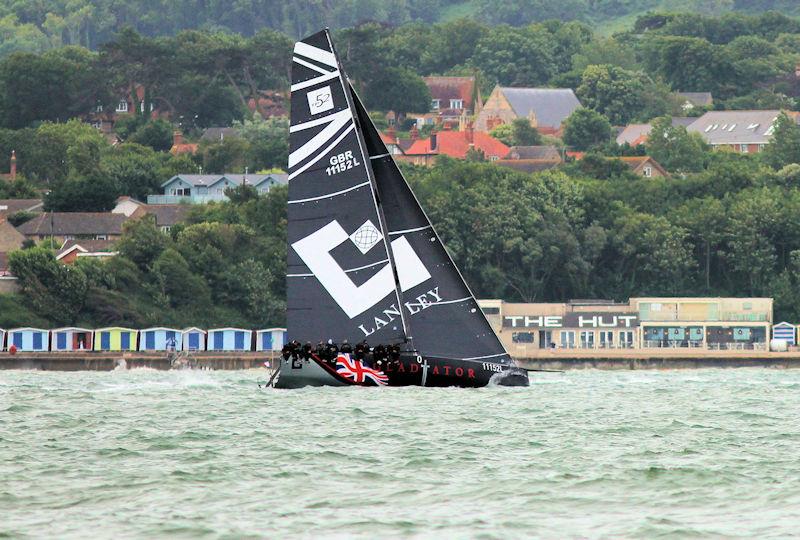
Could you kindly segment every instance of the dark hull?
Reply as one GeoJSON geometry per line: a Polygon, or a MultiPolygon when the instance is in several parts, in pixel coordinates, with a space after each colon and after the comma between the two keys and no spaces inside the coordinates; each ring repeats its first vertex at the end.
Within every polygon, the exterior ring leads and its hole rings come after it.
{"type": "MultiPolygon", "coordinates": [[[[529,386],[527,372],[516,367],[490,362],[447,359],[432,357],[421,357],[414,355],[403,355],[398,362],[389,363],[383,371],[388,380],[386,385],[391,386],[462,387],[469,388],[483,387],[492,384],[504,386],[529,386]]],[[[275,386],[279,388],[298,388],[308,386],[377,386],[377,382],[367,377],[363,382],[357,382],[339,373],[336,367],[314,356],[309,360],[282,360],[281,371],[275,386]]]]}

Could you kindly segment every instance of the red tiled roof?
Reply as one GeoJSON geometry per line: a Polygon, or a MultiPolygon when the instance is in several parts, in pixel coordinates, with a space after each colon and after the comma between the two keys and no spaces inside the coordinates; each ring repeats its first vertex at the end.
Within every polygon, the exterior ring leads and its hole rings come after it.
{"type": "Polygon", "coordinates": [[[391,144],[393,145],[397,145],[397,141],[383,132],[380,132],[380,137],[383,143],[387,145],[391,144]]]}
{"type": "Polygon", "coordinates": [[[173,145],[170,150],[170,153],[174,155],[185,154],[185,153],[194,154],[196,153],[198,148],[198,144],[194,143],[184,143],[175,145],[173,145]]]}
{"type": "MultiPolygon", "coordinates": [[[[461,159],[465,158],[470,148],[470,144],[467,139],[468,132],[464,131],[443,131],[437,133],[436,149],[431,150],[431,137],[415,141],[405,153],[409,155],[415,155],[438,154],[461,159]]],[[[510,150],[508,146],[484,132],[474,131],[473,136],[473,142],[474,148],[482,150],[487,157],[492,156],[505,157],[510,150]]]]}
{"type": "Polygon", "coordinates": [[[432,98],[441,100],[442,105],[449,105],[449,99],[462,99],[464,104],[464,108],[469,109],[472,107],[472,100],[475,83],[475,77],[470,77],[431,76],[422,78],[428,87],[432,98]]]}

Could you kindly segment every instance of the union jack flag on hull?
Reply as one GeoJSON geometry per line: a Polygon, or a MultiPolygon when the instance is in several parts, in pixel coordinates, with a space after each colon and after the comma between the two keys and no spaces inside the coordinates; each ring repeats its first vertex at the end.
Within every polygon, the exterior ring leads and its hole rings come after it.
{"type": "Polygon", "coordinates": [[[381,372],[365,366],[358,360],[351,359],[349,354],[339,354],[337,358],[337,373],[357,384],[364,384],[370,381],[379,386],[383,386],[388,385],[388,376],[381,372]]]}

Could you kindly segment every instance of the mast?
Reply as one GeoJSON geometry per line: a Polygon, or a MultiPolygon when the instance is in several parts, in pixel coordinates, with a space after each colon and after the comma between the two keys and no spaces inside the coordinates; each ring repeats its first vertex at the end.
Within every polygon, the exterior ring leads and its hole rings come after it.
{"type": "Polygon", "coordinates": [[[356,127],[356,134],[361,153],[365,160],[365,168],[373,193],[373,199],[383,235],[383,242],[385,246],[391,268],[395,286],[395,295],[397,299],[405,342],[412,340],[409,324],[403,312],[402,290],[392,248],[388,240],[388,226],[378,192],[377,184],[369,153],[367,152],[361,125],[359,121],[352,95],[348,77],[344,69],[331,39],[330,30],[326,27],[325,34],[329,45],[334,54],[340,74],[340,81],[356,127]]]}

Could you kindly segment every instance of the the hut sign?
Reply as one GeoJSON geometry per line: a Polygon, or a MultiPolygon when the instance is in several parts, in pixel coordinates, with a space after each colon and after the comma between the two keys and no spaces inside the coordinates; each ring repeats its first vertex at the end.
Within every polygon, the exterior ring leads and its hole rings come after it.
{"type": "Polygon", "coordinates": [[[546,315],[534,315],[504,316],[503,327],[518,328],[629,328],[638,326],[638,318],[636,314],[583,313],[579,314],[572,313],[564,316],[546,315]]]}

